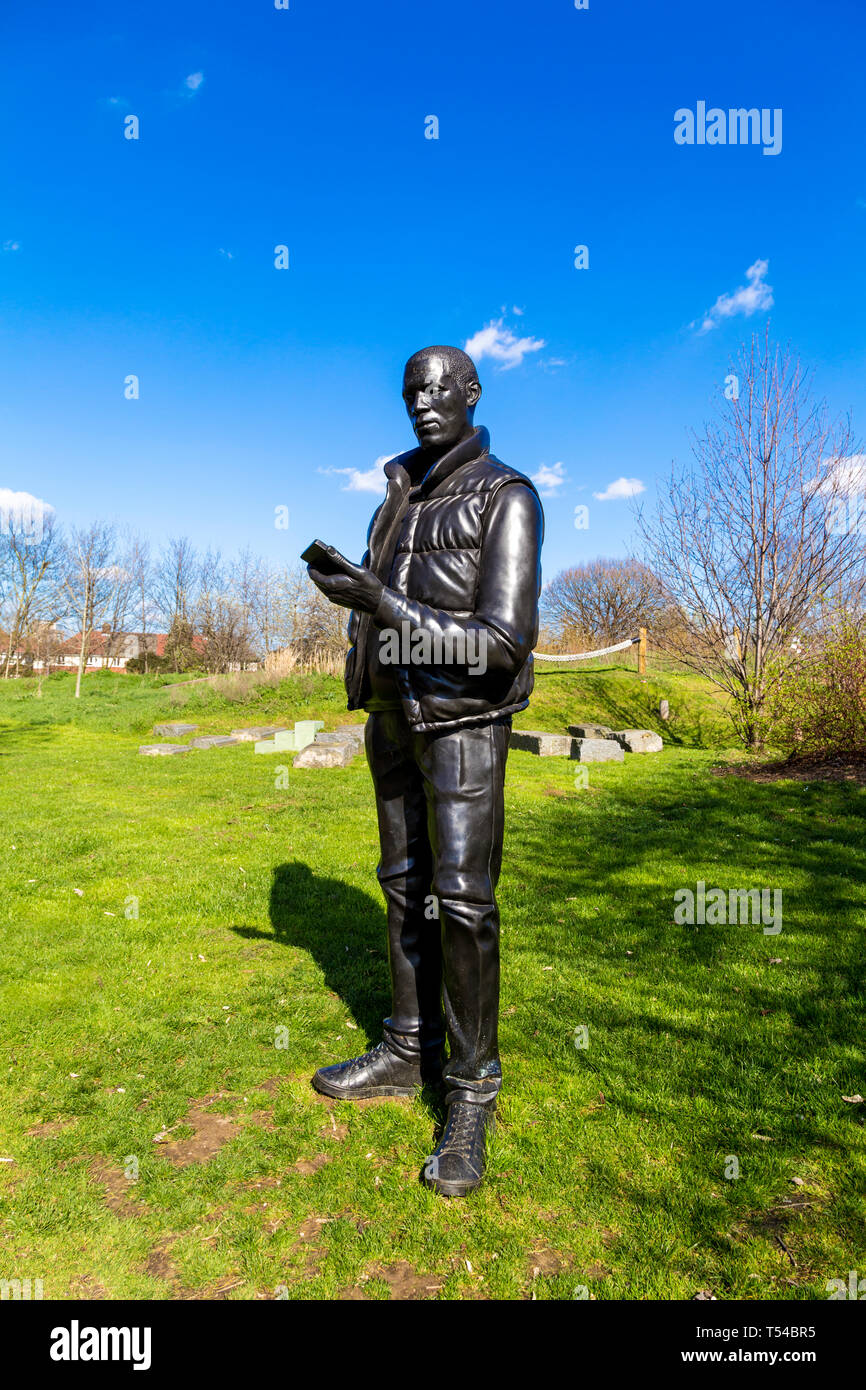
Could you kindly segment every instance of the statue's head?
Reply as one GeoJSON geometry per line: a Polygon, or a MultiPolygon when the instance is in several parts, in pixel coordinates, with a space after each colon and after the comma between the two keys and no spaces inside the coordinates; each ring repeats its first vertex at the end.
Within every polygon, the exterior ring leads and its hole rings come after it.
{"type": "Polygon", "coordinates": [[[475,407],[482,393],[475,365],[466,353],[455,347],[438,345],[419,350],[409,359],[404,370],[403,398],[419,444],[423,450],[441,454],[472,433],[475,407]]]}

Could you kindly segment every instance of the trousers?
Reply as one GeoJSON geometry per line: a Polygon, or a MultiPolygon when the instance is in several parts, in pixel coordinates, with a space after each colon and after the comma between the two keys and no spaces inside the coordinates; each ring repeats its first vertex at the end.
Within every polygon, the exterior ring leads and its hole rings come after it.
{"type": "Polygon", "coordinates": [[[494,1101],[503,1080],[498,1050],[499,960],[499,916],[495,893],[501,867],[504,823],[504,777],[511,726],[510,715],[481,725],[427,733],[413,733],[401,709],[371,712],[366,725],[366,750],[375,790],[381,853],[377,876],[386,901],[393,1010],[384,1027],[388,1044],[407,1059],[441,1054],[447,1036],[449,1056],[443,1071],[447,1102],[457,1099],[484,1104],[494,1101]]]}

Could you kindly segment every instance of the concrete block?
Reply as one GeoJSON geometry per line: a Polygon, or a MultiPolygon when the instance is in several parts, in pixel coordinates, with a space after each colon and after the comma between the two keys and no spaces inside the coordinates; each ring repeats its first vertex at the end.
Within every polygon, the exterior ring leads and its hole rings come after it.
{"type": "Polygon", "coordinates": [[[214,735],[210,736],[204,736],[191,740],[189,747],[196,749],[207,749],[235,744],[238,740],[230,735],[221,736],[214,735]]]}
{"type": "Polygon", "coordinates": [[[295,757],[292,767],[302,769],[340,767],[348,767],[357,755],[357,747],[353,741],[336,744],[322,745],[316,743],[310,744],[295,757]]]}
{"type": "Polygon", "coordinates": [[[314,741],[318,732],[324,728],[324,722],[320,720],[302,720],[296,722],[294,726],[295,746],[297,750],[302,750],[314,741]]]}
{"type": "Polygon", "coordinates": [[[616,731],[613,736],[625,751],[633,753],[642,753],[663,751],[663,741],[661,736],[653,731],[634,729],[616,731]]]}
{"type": "Polygon", "coordinates": [[[190,750],[187,745],[164,743],[166,744],[147,744],[139,746],[139,754],[150,756],[168,756],[185,753],[190,750]]]}
{"type": "Polygon", "coordinates": [[[279,732],[288,732],[285,726],[267,725],[262,725],[232,730],[230,735],[236,742],[255,742],[262,739],[270,738],[279,732]]]}
{"type": "Polygon", "coordinates": [[[183,736],[195,732],[198,726],[194,724],[175,722],[156,724],[152,732],[161,736],[174,738],[183,736]]]}
{"type": "Polygon", "coordinates": [[[571,757],[582,763],[611,761],[620,762],[624,761],[624,752],[620,744],[614,739],[605,739],[583,738],[577,737],[572,740],[573,747],[571,757]]]}
{"type": "Polygon", "coordinates": [[[596,739],[610,739],[614,737],[612,729],[606,726],[591,724],[576,724],[567,726],[568,733],[577,738],[596,739]]]}
{"type": "Polygon", "coordinates": [[[512,730],[509,748],[530,752],[540,756],[556,756],[571,757],[573,740],[570,736],[538,731],[512,730]]]}
{"type": "Polygon", "coordinates": [[[299,751],[296,741],[296,737],[294,729],[280,731],[275,734],[270,742],[272,742],[275,748],[285,752],[299,751]]]}

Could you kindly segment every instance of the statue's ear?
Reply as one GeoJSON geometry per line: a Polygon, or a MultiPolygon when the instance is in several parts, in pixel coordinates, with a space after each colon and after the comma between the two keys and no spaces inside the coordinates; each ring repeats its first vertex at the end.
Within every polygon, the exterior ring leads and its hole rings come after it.
{"type": "Polygon", "coordinates": [[[480,384],[476,379],[467,384],[465,394],[468,407],[472,408],[476,406],[481,397],[482,391],[480,384]]]}

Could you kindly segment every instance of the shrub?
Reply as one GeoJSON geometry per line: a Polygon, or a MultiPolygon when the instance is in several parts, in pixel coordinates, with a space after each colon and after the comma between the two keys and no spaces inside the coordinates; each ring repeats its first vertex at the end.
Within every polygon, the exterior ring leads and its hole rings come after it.
{"type": "Polygon", "coordinates": [[[166,658],[158,656],[154,653],[149,653],[146,659],[143,655],[129,659],[126,664],[126,670],[134,674],[154,674],[172,669],[166,658]]]}
{"type": "Polygon", "coordinates": [[[821,637],[810,651],[797,659],[779,675],[769,696],[766,713],[768,738],[791,757],[838,756],[866,757],[866,623],[844,618],[821,637]]]}

